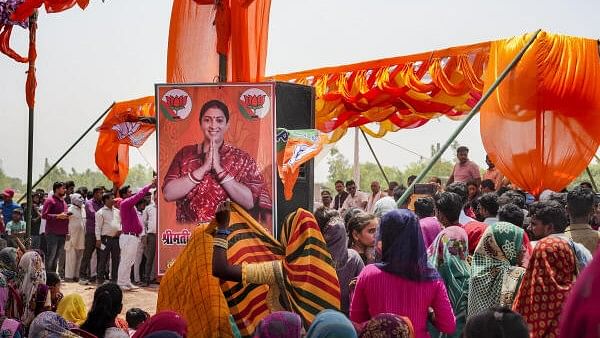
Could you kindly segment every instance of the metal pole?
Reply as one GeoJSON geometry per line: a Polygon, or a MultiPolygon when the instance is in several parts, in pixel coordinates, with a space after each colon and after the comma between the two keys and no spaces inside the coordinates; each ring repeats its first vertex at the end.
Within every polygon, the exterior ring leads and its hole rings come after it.
{"type": "Polygon", "coordinates": [[[359,152],[359,136],[358,127],[355,127],[354,148],[353,170],[353,179],[358,189],[360,189],[360,173],[359,152]]]}
{"type": "Polygon", "coordinates": [[[227,80],[227,55],[225,54],[219,54],[219,82],[226,82],[227,80]]]}
{"type": "Polygon", "coordinates": [[[365,133],[361,128],[360,131],[362,134],[372,154],[375,159],[378,166],[388,186],[389,186],[389,182],[390,183],[385,172],[376,155],[365,133]]]}
{"type": "MultiPolygon", "coordinates": [[[[30,187],[28,185],[28,191],[30,191],[38,185],[66,156],[94,127],[111,109],[115,105],[114,101],[89,127],[65,152],[38,180],[30,187]]],[[[23,198],[22,196],[18,201],[18,204],[23,198]]],[[[30,124],[32,123],[30,119],[30,124]]],[[[32,132],[31,130],[30,128],[30,132],[32,132]]]]}
{"type": "MultiPolygon", "coordinates": [[[[33,130],[34,126],[34,108],[30,106],[28,116],[28,157],[27,180],[27,186],[26,195],[27,199],[26,218],[26,233],[29,238],[31,232],[32,208],[32,191],[33,187],[32,185],[33,149],[33,138],[34,134],[33,130]]],[[[22,195],[17,204],[23,199],[22,195]]]]}
{"type": "Polygon", "coordinates": [[[398,206],[402,206],[414,189],[415,184],[419,183],[427,174],[460,133],[466,126],[479,110],[485,102],[492,94],[503,80],[519,61],[527,50],[533,43],[542,29],[536,31],[530,39],[498,77],[486,92],[472,109],[467,116],[435,155],[430,160],[427,166],[421,171],[417,177],[400,198],[397,202],[398,206]]]}
{"type": "Polygon", "coordinates": [[[597,192],[598,190],[596,183],[588,166],[587,168],[586,166],[586,171],[590,179],[591,183],[593,187],[594,192],[597,192]]]}
{"type": "MultiPolygon", "coordinates": [[[[32,198],[33,152],[34,130],[34,110],[35,88],[30,93],[28,90],[29,81],[31,78],[35,79],[35,66],[36,56],[35,49],[37,25],[37,10],[29,17],[29,49],[28,56],[29,60],[28,71],[28,80],[26,86],[26,96],[30,95],[34,96],[28,102],[28,152],[27,156],[28,160],[27,175],[27,185],[26,196],[27,198],[25,214],[26,228],[26,235],[29,237],[31,233],[32,207],[32,198]]],[[[18,202],[19,203],[23,199],[22,195],[18,202]]]]}

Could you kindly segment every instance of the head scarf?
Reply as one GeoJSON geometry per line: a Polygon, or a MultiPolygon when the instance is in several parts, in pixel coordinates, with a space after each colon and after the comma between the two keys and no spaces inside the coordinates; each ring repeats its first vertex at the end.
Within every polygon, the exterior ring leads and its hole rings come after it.
{"type": "Polygon", "coordinates": [[[414,338],[415,336],[414,329],[409,318],[390,313],[383,313],[375,316],[370,320],[367,323],[360,335],[361,338],[397,337],[400,338],[414,338]]]}
{"type": "Polygon", "coordinates": [[[393,197],[389,196],[386,196],[377,201],[375,204],[373,213],[378,217],[380,218],[388,212],[393,210],[398,209],[396,202],[393,197]]]}
{"type": "Polygon", "coordinates": [[[343,268],[348,260],[348,237],[343,219],[339,217],[333,217],[327,224],[322,231],[323,236],[333,261],[334,266],[337,270],[343,268]]]}
{"type": "Polygon", "coordinates": [[[306,338],[356,338],[358,337],[355,329],[352,323],[345,315],[340,312],[328,309],[320,312],[315,318],[307,333],[306,338]]]}
{"type": "MultiPolygon", "coordinates": [[[[470,267],[467,262],[468,252],[468,236],[464,229],[458,226],[451,226],[442,230],[435,239],[429,249],[429,261],[438,271],[445,283],[449,298],[451,302],[456,319],[457,328],[455,332],[460,333],[466,322],[466,315],[469,289],[470,267]]],[[[430,332],[439,333],[433,326],[429,326],[430,332]]],[[[436,333],[431,336],[438,336],[436,333]]]]}
{"type": "Polygon", "coordinates": [[[302,320],[299,315],[291,312],[282,311],[272,313],[263,319],[261,321],[254,334],[254,338],[296,338],[301,336],[302,330],[302,320]]]}
{"type": "Polygon", "coordinates": [[[62,338],[79,337],[79,336],[69,331],[70,327],[67,321],[54,312],[46,311],[38,315],[32,322],[29,331],[29,337],[62,338]]]}
{"type": "Polygon", "coordinates": [[[19,263],[17,279],[17,287],[23,303],[24,309],[21,320],[25,326],[28,326],[32,321],[35,316],[34,312],[35,308],[30,308],[30,302],[35,295],[39,284],[46,284],[46,274],[43,260],[37,252],[33,251],[27,251],[22,257],[19,263]]]}
{"type": "Polygon", "coordinates": [[[562,311],[563,305],[574,283],[576,272],[575,256],[568,242],[553,236],[548,236],[539,241],[536,246],[516,297],[513,310],[522,314],[530,329],[531,337],[559,337],[559,316],[562,311]]]}
{"type": "Polygon", "coordinates": [[[394,274],[413,281],[425,281],[438,279],[440,277],[436,270],[428,263],[423,239],[418,219],[414,213],[407,209],[398,209],[389,212],[381,218],[380,228],[380,232],[382,240],[382,262],[375,264],[382,270],[394,274]]]}
{"type": "Polygon", "coordinates": [[[65,296],[59,303],[56,312],[61,316],[67,320],[76,324],[80,326],[86,320],[87,316],[87,311],[86,306],[83,299],[81,295],[76,293],[65,296]]]}
{"type": "Polygon", "coordinates": [[[0,250],[0,271],[6,278],[8,282],[14,280],[17,274],[17,249],[12,247],[8,247],[0,250]]]}
{"type": "Polygon", "coordinates": [[[323,236],[332,257],[334,267],[339,281],[341,297],[340,301],[341,305],[341,309],[344,313],[348,313],[350,300],[350,282],[357,277],[364,266],[364,264],[359,255],[354,250],[348,248],[348,237],[343,219],[336,217],[330,220],[323,230],[323,236]],[[351,259],[349,255],[350,249],[353,252],[355,259],[351,259]]]}
{"type": "Polygon", "coordinates": [[[69,195],[72,204],[78,207],[80,207],[82,206],[84,202],[84,198],[78,193],[74,193],[69,195]]]}
{"type": "Polygon", "coordinates": [[[525,269],[518,266],[523,256],[523,246],[524,230],[508,222],[498,222],[487,228],[473,255],[471,274],[471,278],[469,282],[468,317],[495,306],[512,307],[513,299],[525,269]]]}
{"type": "Polygon", "coordinates": [[[12,338],[16,336],[19,337],[24,337],[23,327],[21,323],[14,319],[10,318],[6,318],[2,320],[2,324],[0,327],[0,337],[5,338],[12,338]]]}
{"type": "Polygon", "coordinates": [[[132,338],[142,338],[152,333],[159,331],[172,331],[184,337],[187,335],[187,323],[184,318],[175,312],[171,311],[164,311],[156,314],[146,321],[138,328],[132,338]]]}
{"type": "Polygon", "coordinates": [[[471,221],[463,226],[463,227],[467,234],[468,238],[469,245],[468,249],[470,254],[473,254],[483,235],[488,226],[486,223],[475,221],[471,221]]]}

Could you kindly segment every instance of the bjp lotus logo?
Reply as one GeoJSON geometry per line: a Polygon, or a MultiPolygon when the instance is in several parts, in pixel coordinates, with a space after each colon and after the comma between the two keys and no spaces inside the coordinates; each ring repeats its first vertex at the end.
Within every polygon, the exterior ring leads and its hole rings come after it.
{"type": "Polygon", "coordinates": [[[264,117],[268,114],[270,107],[270,99],[268,95],[261,89],[257,88],[250,88],[243,92],[240,97],[239,104],[240,111],[245,118],[249,120],[259,119],[264,117]]]}
{"type": "Polygon", "coordinates": [[[172,121],[182,120],[188,117],[192,109],[192,101],[189,95],[184,91],[180,89],[171,89],[164,94],[161,99],[160,105],[160,109],[167,118],[172,121]]]}

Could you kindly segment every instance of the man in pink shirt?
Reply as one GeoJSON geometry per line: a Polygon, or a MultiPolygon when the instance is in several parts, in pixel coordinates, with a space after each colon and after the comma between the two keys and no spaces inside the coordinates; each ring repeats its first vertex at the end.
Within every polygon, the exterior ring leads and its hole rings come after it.
{"type": "Polygon", "coordinates": [[[457,149],[457,155],[458,163],[455,164],[453,171],[448,180],[446,185],[448,185],[454,182],[466,182],[472,179],[479,186],[481,182],[481,175],[479,171],[479,167],[474,162],[470,161],[468,157],[469,150],[466,146],[462,146],[457,149]]]}
{"type": "MultiPolygon", "coordinates": [[[[130,275],[131,269],[135,261],[138,246],[140,243],[140,236],[143,230],[143,227],[135,207],[138,202],[143,199],[150,189],[156,187],[156,176],[151,183],[147,185],[135,194],[123,199],[120,205],[120,213],[122,228],[122,232],[119,238],[119,244],[121,251],[121,256],[118,271],[118,279],[117,283],[123,290],[127,291],[137,288],[132,285],[130,275]]],[[[124,195],[129,195],[128,191],[125,194],[119,192],[124,195]]]]}

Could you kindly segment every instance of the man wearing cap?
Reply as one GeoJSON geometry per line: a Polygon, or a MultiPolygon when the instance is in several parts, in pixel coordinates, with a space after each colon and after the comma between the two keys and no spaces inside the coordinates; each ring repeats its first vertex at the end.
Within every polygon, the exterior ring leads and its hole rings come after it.
{"type": "MultiPolygon", "coordinates": [[[[120,213],[122,228],[122,232],[119,241],[121,252],[121,257],[118,270],[118,279],[117,283],[125,292],[136,288],[131,282],[131,269],[134,264],[138,246],[140,243],[140,238],[143,228],[135,206],[139,201],[143,199],[150,189],[156,187],[156,176],[152,182],[133,195],[123,199],[120,206],[120,213]]],[[[122,189],[119,191],[124,190],[126,197],[130,190],[128,186],[126,190],[122,189]]]]}
{"type": "MultiPolygon", "coordinates": [[[[21,208],[20,205],[13,201],[13,199],[15,192],[12,188],[6,188],[2,193],[3,201],[0,205],[2,210],[2,214],[4,219],[5,224],[9,222],[12,218],[13,211],[18,208],[21,208]]],[[[0,229],[3,233],[4,230],[5,229],[0,229]]]]}

